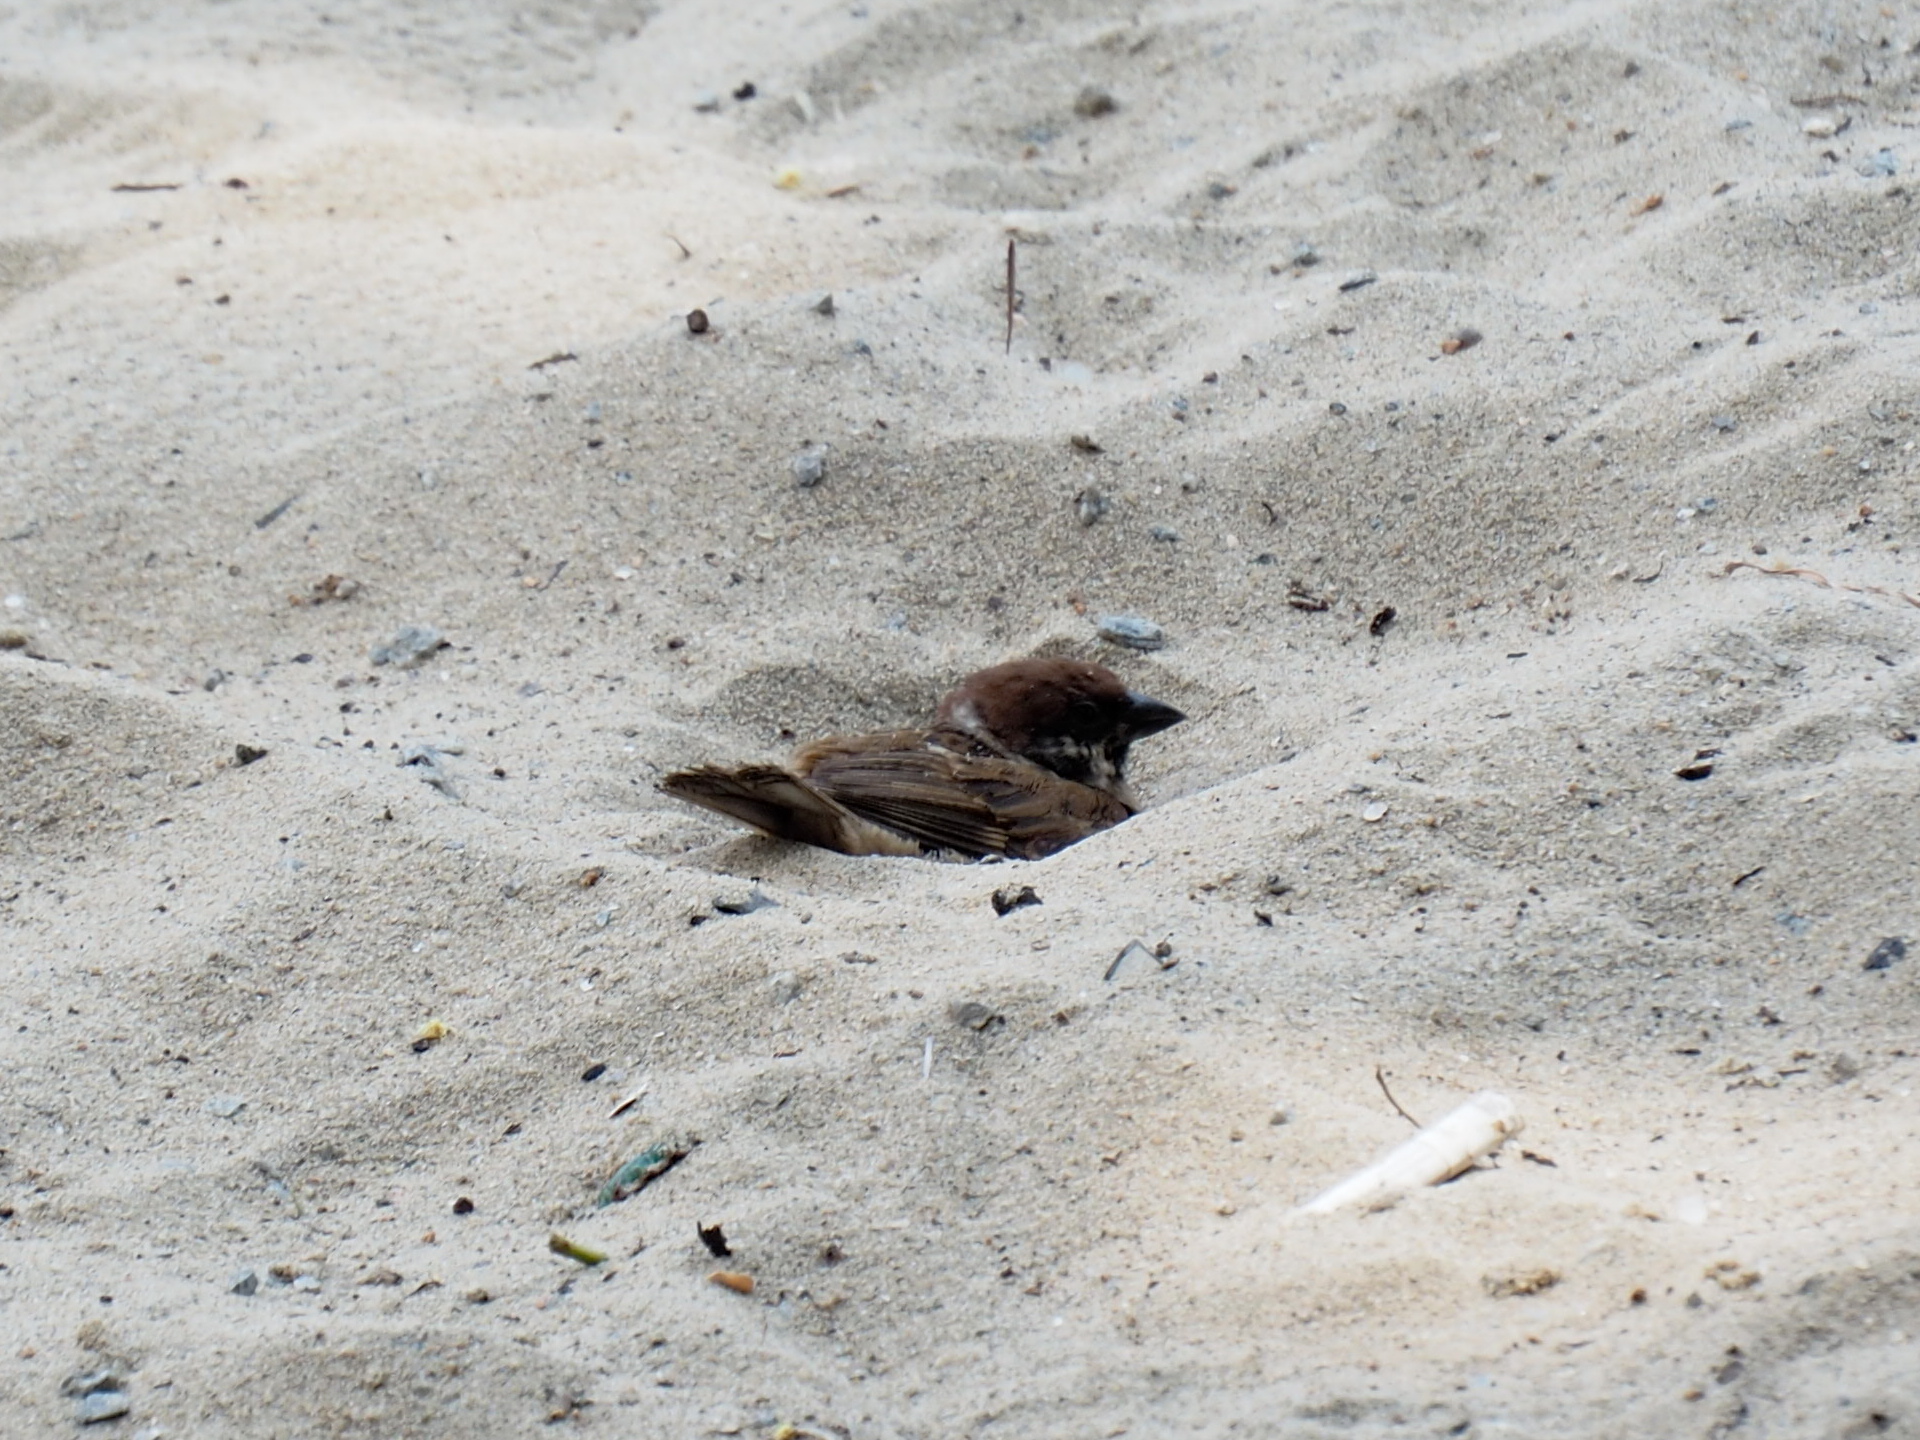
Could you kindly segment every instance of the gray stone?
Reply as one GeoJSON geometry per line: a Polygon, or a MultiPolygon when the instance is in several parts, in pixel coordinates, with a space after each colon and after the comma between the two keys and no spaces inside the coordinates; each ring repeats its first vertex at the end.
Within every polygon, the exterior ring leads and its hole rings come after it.
{"type": "Polygon", "coordinates": [[[766,908],[778,908],[781,902],[766,894],[756,885],[743,893],[737,891],[727,892],[715,897],[713,907],[718,914],[733,916],[747,915],[766,908]]]}
{"type": "Polygon", "coordinates": [[[1151,621],[1137,616],[1102,616],[1097,623],[1097,632],[1102,639],[1129,649],[1148,651],[1164,648],[1168,640],[1162,627],[1151,621]]]}
{"type": "Polygon", "coordinates": [[[81,1424],[90,1424],[123,1416],[130,1410],[130,1399],[125,1392],[115,1389],[99,1389],[82,1396],[78,1406],[78,1418],[81,1424]]]}
{"type": "Polygon", "coordinates": [[[407,665],[414,664],[444,647],[447,643],[439,630],[431,626],[407,625],[399,629],[388,644],[374,647],[370,653],[371,664],[377,665],[407,665]]]}
{"type": "Polygon", "coordinates": [[[796,484],[801,488],[813,488],[822,482],[826,476],[827,458],[823,449],[808,449],[795,454],[790,461],[790,470],[796,484]]]}
{"type": "Polygon", "coordinates": [[[81,1396],[102,1390],[118,1390],[123,1382],[113,1368],[99,1368],[73,1374],[62,1383],[61,1393],[70,1396],[81,1396]]]}

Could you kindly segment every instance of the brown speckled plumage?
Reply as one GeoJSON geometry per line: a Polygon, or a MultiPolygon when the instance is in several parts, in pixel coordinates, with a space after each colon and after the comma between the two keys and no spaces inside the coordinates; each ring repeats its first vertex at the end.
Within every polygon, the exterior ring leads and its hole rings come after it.
{"type": "Polygon", "coordinates": [[[1156,733],[1184,719],[1178,711],[1129,689],[1102,666],[1059,659],[1031,659],[995,666],[970,676],[941,702],[931,728],[822,739],[800,748],[790,765],[703,766],[669,775],[660,786],[667,793],[742,821],[768,834],[852,854],[1042,857],[1128,818],[1137,808],[1123,777],[1132,740],[1156,733]]]}

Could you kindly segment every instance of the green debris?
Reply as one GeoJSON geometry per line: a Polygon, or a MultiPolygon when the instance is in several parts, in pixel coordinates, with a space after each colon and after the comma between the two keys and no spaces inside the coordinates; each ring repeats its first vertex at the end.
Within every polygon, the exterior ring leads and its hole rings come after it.
{"type": "Polygon", "coordinates": [[[637,1193],[686,1157],[688,1150],[671,1148],[667,1145],[656,1145],[618,1168],[599,1192],[596,1205],[604,1207],[637,1193]]]}
{"type": "Polygon", "coordinates": [[[572,1241],[557,1232],[552,1232],[548,1244],[550,1251],[570,1258],[584,1265],[591,1266],[602,1264],[609,1258],[607,1254],[589,1248],[572,1241]]]}

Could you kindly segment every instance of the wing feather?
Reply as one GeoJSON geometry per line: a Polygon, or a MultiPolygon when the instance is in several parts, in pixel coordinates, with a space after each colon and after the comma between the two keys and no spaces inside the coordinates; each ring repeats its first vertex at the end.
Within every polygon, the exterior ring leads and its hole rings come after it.
{"type": "Polygon", "coordinates": [[[831,798],[855,813],[907,835],[928,846],[973,856],[1006,853],[1007,835],[990,804],[964,784],[956,773],[960,758],[939,751],[919,750],[844,751],[818,757],[809,772],[809,780],[831,798]]]}
{"type": "Polygon", "coordinates": [[[960,754],[937,742],[908,748],[814,747],[808,755],[808,780],[852,812],[934,847],[973,856],[997,854],[1037,859],[1126,818],[1132,812],[1116,798],[1022,762],[986,755],[960,754]]]}
{"type": "Polygon", "coordinates": [[[849,854],[917,855],[921,848],[911,839],[866,821],[840,804],[816,786],[782,768],[769,765],[748,765],[730,768],[703,766],[670,774],[659,783],[663,792],[742,822],[776,838],[800,841],[849,854]]]}

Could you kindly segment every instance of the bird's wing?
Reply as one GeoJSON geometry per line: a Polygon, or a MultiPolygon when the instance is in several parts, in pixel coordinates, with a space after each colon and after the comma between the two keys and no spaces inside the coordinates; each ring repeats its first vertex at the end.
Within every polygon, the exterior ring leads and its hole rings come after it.
{"type": "Polygon", "coordinates": [[[807,772],[810,782],[835,801],[859,815],[907,835],[926,846],[972,856],[1006,853],[1007,834],[990,805],[956,777],[956,757],[925,749],[846,748],[815,756],[807,772]]]}
{"type": "Polygon", "coordinates": [[[771,764],[730,767],[704,766],[667,775],[659,784],[663,792],[745,823],[776,838],[799,841],[853,855],[870,854],[918,855],[922,849],[915,841],[862,818],[807,781],[771,764]]]}
{"type": "Polygon", "coordinates": [[[1115,799],[1025,762],[961,753],[926,743],[926,736],[905,732],[844,742],[821,742],[802,752],[798,762],[809,783],[852,812],[936,848],[971,856],[999,854],[1037,859],[1128,817],[1129,811],[1115,799]]]}

